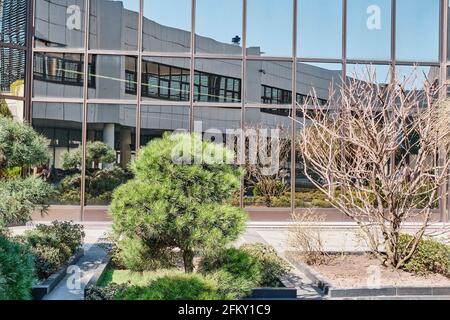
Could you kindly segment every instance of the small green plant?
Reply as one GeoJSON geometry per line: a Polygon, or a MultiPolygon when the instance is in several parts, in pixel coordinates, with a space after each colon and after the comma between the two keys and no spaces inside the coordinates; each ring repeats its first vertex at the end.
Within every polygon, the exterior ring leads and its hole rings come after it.
{"type": "Polygon", "coordinates": [[[67,222],[55,222],[50,225],[39,224],[36,228],[25,232],[24,235],[17,238],[20,241],[28,245],[35,258],[36,270],[39,279],[45,279],[60,268],[82,246],[85,234],[83,230],[83,226],[67,222]]]}
{"type": "Polygon", "coordinates": [[[26,246],[19,243],[16,243],[5,237],[0,235],[0,300],[26,300],[31,298],[31,289],[35,279],[34,272],[33,257],[26,246]]]}
{"type": "Polygon", "coordinates": [[[119,291],[115,294],[114,299],[119,300],[219,300],[222,298],[218,293],[218,285],[214,280],[197,274],[174,274],[174,275],[162,277],[153,281],[147,286],[133,286],[119,291]]]}
{"type": "MultiPolygon", "coordinates": [[[[404,269],[411,272],[419,274],[438,273],[446,276],[450,276],[450,250],[449,246],[434,240],[421,240],[416,250],[410,259],[404,264],[404,269]]],[[[399,240],[399,249],[403,252],[407,252],[412,249],[410,247],[413,242],[413,236],[402,234],[399,240]]]]}
{"type": "Polygon", "coordinates": [[[161,248],[153,248],[145,244],[141,238],[137,237],[128,237],[121,239],[115,239],[114,243],[117,247],[112,251],[110,251],[110,255],[114,263],[121,268],[140,272],[172,267],[176,264],[175,257],[175,253],[163,247],[161,248]]]}
{"type": "Polygon", "coordinates": [[[275,250],[270,246],[260,243],[256,243],[254,244],[245,244],[240,247],[242,251],[247,253],[257,261],[260,267],[261,279],[258,285],[265,287],[273,287],[279,285],[280,281],[279,279],[290,270],[290,266],[285,260],[278,256],[275,250]]]}
{"type": "Polygon", "coordinates": [[[204,274],[213,274],[213,277],[219,282],[226,293],[230,293],[235,296],[244,296],[248,294],[256,287],[271,287],[280,285],[279,278],[288,272],[290,268],[288,264],[281,258],[276,253],[272,247],[262,244],[244,244],[239,249],[231,248],[210,254],[206,256],[201,260],[199,270],[204,274]]]}
{"type": "Polygon", "coordinates": [[[203,258],[200,264],[200,271],[205,274],[215,272],[221,270],[227,272],[236,278],[245,279],[251,281],[254,285],[258,285],[261,281],[261,267],[257,259],[248,253],[240,249],[230,248],[222,251],[213,253],[210,255],[203,258]]]}

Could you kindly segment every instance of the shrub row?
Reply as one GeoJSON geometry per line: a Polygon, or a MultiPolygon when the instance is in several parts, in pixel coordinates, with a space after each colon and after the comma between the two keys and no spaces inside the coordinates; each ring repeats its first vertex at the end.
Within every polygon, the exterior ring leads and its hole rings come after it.
{"type": "MultiPolygon", "coordinates": [[[[424,239],[420,241],[416,251],[412,257],[407,262],[404,267],[405,270],[418,274],[438,273],[446,276],[450,276],[450,247],[447,245],[434,240],[424,239]]],[[[400,236],[399,250],[406,253],[412,244],[413,236],[404,234],[400,236]]]]}
{"type": "Polygon", "coordinates": [[[231,248],[203,257],[200,263],[198,273],[186,274],[176,271],[157,278],[145,286],[132,286],[125,284],[111,284],[105,287],[96,287],[89,289],[86,300],[110,300],[114,299],[123,300],[200,300],[237,299],[248,295],[255,287],[271,287],[280,285],[279,278],[289,270],[288,264],[278,256],[273,248],[262,244],[245,244],[238,249],[231,248]]]}
{"type": "Polygon", "coordinates": [[[31,288],[35,280],[33,257],[26,245],[15,242],[3,235],[0,235],[0,300],[25,300],[31,298],[31,288]]]}
{"type": "Polygon", "coordinates": [[[39,280],[45,279],[55,272],[73,256],[82,245],[85,234],[82,225],[73,224],[72,222],[59,222],[55,221],[50,225],[39,224],[34,229],[26,231],[22,236],[17,237],[18,241],[30,247],[31,252],[34,257],[36,273],[39,280]]]}

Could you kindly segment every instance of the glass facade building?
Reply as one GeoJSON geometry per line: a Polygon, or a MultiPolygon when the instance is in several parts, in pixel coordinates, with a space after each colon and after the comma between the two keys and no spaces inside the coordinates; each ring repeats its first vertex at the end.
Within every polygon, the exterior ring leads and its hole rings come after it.
{"type": "MultiPolygon", "coordinates": [[[[314,191],[303,173],[302,164],[296,152],[296,105],[305,101],[315,92],[321,104],[327,102],[331,86],[338,87],[341,80],[352,76],[367,82],[368,69],[376,72],[377,82],[384,83],[406,76],[414,70],[419,71],[420,76],[414,85],[419,91],[425,80],[446,84],[450,61],[448,23],[449,0],[116,0],[0,0],[0,99],[4,99],[17,118],[28,122],[47,138],[51,159],[48,165],[51,172],[50,181],[59,191],[59,196],[53,200],[55,205],[70,206],[88,220],[91,208],[101,208],[109,203],[112,189],[129,178],[127,167],[141,146],[165,133],[181,129],[206,132],[210,129],[282,128],[282,136],[289,141],[285,161],[281,161],[278,176],[286,191],[273,203],[262,203],[257,200],[251,176],[244,179],[241,192],[235,201],[250,212],[266,212],[275,218],[298,209],[313,208],[332,214],[333,210],[311,198],[314,191]],[[90,159],[89,150],[97,142],[103,142],[115,150],[115,161],[108,163],[90,159]],[[65,164],[64,155],[78,148],[83,156],[79,165],[70,167],[65,164]]],[[[440,201],[439,215],[444,222],[449,218],[449,201],[440,201]]]]}

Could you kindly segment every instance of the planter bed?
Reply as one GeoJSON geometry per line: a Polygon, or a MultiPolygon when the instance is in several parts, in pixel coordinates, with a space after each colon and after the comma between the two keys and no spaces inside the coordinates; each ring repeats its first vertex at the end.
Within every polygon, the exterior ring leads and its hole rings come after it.
{"type": "MultiPolygon", "coordinates": [[[[155,279],[179,270],[166,270],[152,271],[140,273],[131,272],[127,270],[114,270],[110,265],[110,260],[107,258],[97,270],[96,274],[91,279],[84,291],[84,297],[87,298],[90,290],[97,287],[104,287],[111,283],[122,284],[130,283],[133,285],[144,285],[155,279]]],[[[266,288],[255,288],[249,296],[244,298],[245,300],[258,299],[297,299],[297,288],[292,288],[284,287],[281,280],[280,282],[280,287],[266,288]]]]}
{"type": "Polygon", "coordinates": [[[293,253],[289,253],[285,256],[294,266],[303,272],[330,298],[380,297],[409,296],[435,296],[450,295],[450,278],[444,276],[439,274],[418,275],[401,270],[390,269],[383,267],[377,259],[365,253],[356,254],[334,255],[327,264],[309,266],[305,264],[297,254],[293,253]],[[370,272],[379,272],[376,270],[380,270],[380,280],[377,286],[369,286],[368,279],[373,276],[370,272]]]}
{"type": "Polygon", "coordinates": [[[42,300],[45,295],[49,294],[66,275],[68,267],[77,263],[84,255],[84,249],[80,248],[57,272],[54,273],[46,279],[41,281],[37,284],[33,286],[32,290],[32,294],[33,300],[42,300]]]}

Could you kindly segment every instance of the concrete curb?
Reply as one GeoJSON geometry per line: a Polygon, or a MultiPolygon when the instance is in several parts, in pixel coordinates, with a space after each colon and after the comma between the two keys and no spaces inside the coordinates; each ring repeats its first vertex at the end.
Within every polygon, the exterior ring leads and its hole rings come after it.
{"type": "Polygon", "coordinates": [[[50,293],[66,275],[68,267],[75,264],[84,256],[84,250],[85,249],[81,248],[56,272],[49,277],[33,287],[32,290],[32,294],[33,300],[42,300],[44,296],[50,293]]]}
{"type": "Polygon", "coordinates": [[[86,298],[87,293],[91,288],[96,286],[99,280],[104,274],[106,270],[109,266],[111,261],[110,257],[107,254],[98,267],[89,281],[86,285],[84,289],[84,293],[83,296],[85,300],[86,298]]]}
{"type": "Polygon", "coordinates": [[[292,264],[310,278],[312,282],[318,286],[328,298],[345,298],[368,297],[394,297],[417,296],[437,297],[442,296],[450,296],[450,287],[439,287],[435,286],[425,287],[400,287],[390,286],[374,288],[365,287],[357,288],[337,288],[333,287],[330,281],[304,263],[290,260],[292,264]]]}

